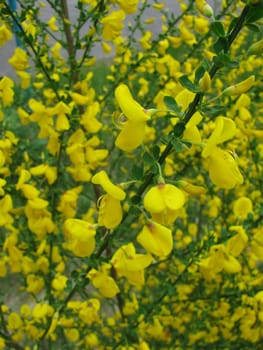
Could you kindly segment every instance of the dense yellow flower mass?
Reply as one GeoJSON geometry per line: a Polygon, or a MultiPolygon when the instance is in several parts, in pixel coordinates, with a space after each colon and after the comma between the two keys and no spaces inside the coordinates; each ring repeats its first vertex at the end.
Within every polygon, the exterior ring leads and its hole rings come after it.
{"type": "Polygon", "coordinates": [[[1,49],[0,112],[0,349],[36,350],[45,349],[108,350],[261,349],[263,341],[263,209],[262,190],[263,159],[262,46],[262,0],[206,1],[183,1],[96,0],[37,2],[23,0],[16,10],[13,2],[2,1],[0,5],[0,45],[1,49]]]}

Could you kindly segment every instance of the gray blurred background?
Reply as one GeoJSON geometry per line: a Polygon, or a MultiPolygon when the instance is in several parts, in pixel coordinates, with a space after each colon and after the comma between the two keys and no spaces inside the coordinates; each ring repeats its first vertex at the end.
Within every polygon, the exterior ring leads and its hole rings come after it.
{"type": "MultiPolygon", "coordinates": [[[[16,42],[13,36],[13,39],[0,48],[0,76],[8,75],[9,76],[14,76],[15,73],[10,65],[9,66],[8,59],[11,57],[16,46],[16,42]]],[[[161,19],[160,18],[160,13],[151,7],[145,11],[143,18],[144,19],[155,17],[155,21],[153,25],[146,27],[150,30],[157,33],[160,32],[161,19]]],[[[69,15],[72,24],[77,22],[79,12],[77,8],[76,9],[77,0],[68,0],[69,15]]],[[[180,13],[180,6],[177,0],[163,0],[160,2],[164,3],[166,8],[171,12],[178,14],[180,13]]],[[[50,7],[46,1],[40,1],[43,2],[47,5],[41,9],[41,17],[44,21],[48,21],[54,14],[54,10],[50,7]]],[[[100,45],[94,45],[92,53],[97,59],[102,59],[109,56],[104,54],[102,50],[100,45]]],[[[211,0],[207,1],[214,9],[216,14],[221,5],[221,0],[211,0]]],[[[127,15],[126,24],[133,21],[132,20],[133,15],[127,15]]],[[[127,24],[122,32],[124,36],[128,34],[127,24]]],[[[82,33],[88,30],[88,26],[82,28],[82,33]]],[[[188,0],[184,2],[188,5],[188,0]]],[[[39,4],[39,0],[35,2],[39,4]]],[[[150,3],[154,1],[148,0],[150,3]]]]}

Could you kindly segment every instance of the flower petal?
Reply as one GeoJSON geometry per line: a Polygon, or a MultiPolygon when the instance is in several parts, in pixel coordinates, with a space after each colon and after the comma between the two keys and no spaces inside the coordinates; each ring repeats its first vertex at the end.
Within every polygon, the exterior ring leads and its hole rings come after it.
{"type": "Polygon", "coordinates": [[[116,199],[120,200],[124,200],[126,196],[125,192],[119,187],[113,184],[110,180],[107,174],[104,170],[102,170],[94,175],[91,180],[93,184],[98,184],[102,186],[105,191],[106,192],[116,199]]]}
{"type": "Polygon", "coordinates": [[[134,100],[132,96],[128,87],[127,85],[121,84],[116,88],[115,92],[115,96],[120,107],[122,111],[125,115],[128,120],[133,121],[139,122],[146,121],[150,119],[150,116],[147,114],[142,106],[134,100]]]}

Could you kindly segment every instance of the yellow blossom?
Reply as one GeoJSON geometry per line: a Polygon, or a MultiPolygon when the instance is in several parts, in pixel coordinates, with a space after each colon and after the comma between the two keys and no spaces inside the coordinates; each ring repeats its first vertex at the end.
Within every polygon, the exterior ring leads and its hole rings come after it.
{"type": "Polygon", "coordinates": [[[150,117],[140,104],[135,101],[132,96],[127,85],[121,84],[116,88],[115,92],[115,96],[120,107],[124,115],[124,120],[123,127],[114,144],[119,148],[125,151],[131,151],[138,147],[143,141],[145,135],[146,121],[150,119],[150,117]]]}
{"type": "Polygon", "coordinates": [[[87,277],[91,280],[94,287],[98,289],[102,296],[106,297],[107,298],[112,298],[117,295],[120,291],[118,286],[112,277],[110,276],[109,275],[111,267],[109,264],[104,264],[100,270],[93,269],[88,273],[87,277]]]}
{"type": "Polygon", "coordinates": [[[248,215],[248,214],[253,212],[253,206],[251,201],[248,197],[244,197],[244,196],[239,198],[234,202],[233,211],[234,209],[234,213],[237,218],[241,218],[245,219],[248,215]]]}
{"type": "Polygon", "coordinates": [[[134,245],[130,242],[129,244],[121,246],[115,253],[112,258],[111,261],[112,264],[117,273],[117,277],[126,277],[131,284],[135,285],[140,286],[144,284],[144,269],[152,263],[153,259],[150,254],[145,255],[136,253],[134,245]]]}
{"type": "Polygon", "coordinates": [[[235,85],[229,87],[224,90],[222,94],[228,96],[233,96],[241,94],[247,92],[253,85],[255,81],[255,77],[256,76],[252,75],[245,80],[235,85]]]}
{"type": "Polygon", "coordinates": [[[0,26],[0,47],[2,46],[8,41],[12,39],[12,34],[10,30],[9,30],[5,24],[4,24],[0,26]]]}
{"type": "Polygon", "coordinates": [[[185,202],[185,196],[182,190],[173,185],[161,183],[151,188],[145,195],[144,198],[144,205],[145,209],[149,211],[152,215],[154,220],[162,224],[169,224],[173,222],[176,218],[178,209],[182,208],[185,202]]]}
{"type": "Polygon", "coordinates": [[[146,251],[157,256],[162,257],[169,255],[173,247],[172,231],[164,226],[150,220],[143,228],[141,232],[137,235],[137,241],[144,247],[146,251]]]}
{"type": "Polygon", "coordinates": [[[92,178],[92,183],[101,185],[107,194],[103,195],[100,199],[98,205],[99,203],[99,213],[98,224],[107,228],[111,229],[119,225],[122,219],[122,209],[120,201],[125,199],[126,195],[124,191],[119,187],[113,184],[110,180],[106,172],[102,170],[96,174],[92,178]]]}
{"type": "Polygon", "coordinates": [[[208,161],[209,173],[211,180],[214,184],[221,188],[230,189],[234,187],[239,184],[243,184],[243,177],[239,170],[238,166],[236,161],[230,153],[221,149],[216,147],[213,152],[210,156],[208,161]]]}
{"type": "Polygon", "coordinates": [[[14,100],[14,90],[13,92],[14,82],[9,78],[4,76],[0,81],[0,98],[2,99],[4,108],[5,107],[8,106],[12,104],[14,100]]]}
{"type": "Polygon", "coordinates": [[[125,13],[122,9],[117,11],[113,11],[109,14],[102,18],[101,22],[103,26],[102,36],[105,41],[112,41],[121,35],[121,32],[124,26],[123,21],[125,18],[125,13]]]}
{"type": "Polygon", "coordinates": [[[65,238],[66,236],[67,242],[66,247],[73,252],[76,256],[81,257],[85,257],[90,256],[93,252],[95,248],[95,239],[96,229],[94,225],[86,221],[78,219],[72,219],[70,218],[65,221],[63,226],[64,230],[65,238]]]}
{"type": "Polygon", "coordinates": [[[26,52],[22,49],[18,47],[15,50],[13,55],[8,61],[12,66],[15,70],[19,71],[23,71],[27,69],[29,66],[28,57],[26,52]]]}

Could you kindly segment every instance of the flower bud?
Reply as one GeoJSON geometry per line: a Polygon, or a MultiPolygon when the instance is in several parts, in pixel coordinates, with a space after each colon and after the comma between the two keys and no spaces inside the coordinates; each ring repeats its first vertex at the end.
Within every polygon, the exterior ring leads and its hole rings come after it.
{"type": "Polygon", "coordinates": [[[206,3],[203,7],[201,12],[202,12],[203,15],[209,18],[214,17],[214,12],[212,8],[209,4],[206,3]]]}
{"type": "Polygon", "coordinates": [[[238,84],[231,86],[225,89],[222,94],[225,96],[233,96],[241,94],[247,92],[252,86],[255,80],[255,76],[253,75],[238,84]]]}
{"type": "Polygon", "coordinates": [[[202,90],[202,91],[207,92],[210,90],[211,86],[211,78],[209,72],[206,71],[203,76],[199,81],[199,85],[202,90]]]}

